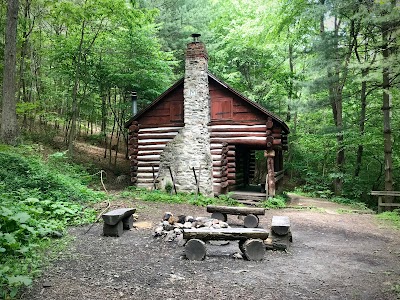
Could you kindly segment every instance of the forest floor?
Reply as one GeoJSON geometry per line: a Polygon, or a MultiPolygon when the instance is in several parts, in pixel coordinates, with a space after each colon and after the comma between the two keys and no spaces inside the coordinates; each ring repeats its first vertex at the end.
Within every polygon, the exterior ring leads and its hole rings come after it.
{"type": "MultiPolygon", "coordinates": [[[[291,195],[293,202],[291,208],[267,211],[260,219],[260,226],[268,230],[273,215],[282,215],[290,218],[294,241],[288,251],[267,251],[263,261],[249,261],[234,258],[233,254],[239,252],[238,242],[230,242],[226,245],[207,245],[207,258],[203,261],[190,261],[184,258],[184,247],[152,236],[152,230],[160,221],[167,210],[177,215],[207,216],[205,208],[188,205],[145,202],[133,199],[121,199],[111,203],[115,206],[129,206],[137,208],[138,218],[135,229],[125,232],[120,238],[102,237],[102,223],[95,224],[87,234],[88,226],[70,228],[69,233],[74,239],[68,248],[58,253],[56,258],[43,272],[30,289],[25,290],[21,298],[26,300],[45,299],[59,300],[80,299],[106,300],[117,299],[228,299],[400,299],[400,239],[399,230],[391,228],[377,220],[373,214],[350,212],[351,208],[322,200],[291,195]]],[[[232,226],[242,226],[242,221],[229,215],[228,222],[232,226]]]]}

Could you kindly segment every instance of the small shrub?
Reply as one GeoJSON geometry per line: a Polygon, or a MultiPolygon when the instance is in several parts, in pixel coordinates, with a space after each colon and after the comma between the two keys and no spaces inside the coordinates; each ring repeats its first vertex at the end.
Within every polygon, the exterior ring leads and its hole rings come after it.
{"type": "Polygon", "coordinates": [[[167,182],[165,186],[165,189],[166,193],[171,194],[172,194],[172,191],[173,187],[172,183],[168,182],[167,182]]]}
{"type": "Polygon", "coordinates": [[[213,205],[217,203],[218,199],[213,197],[208,197],[201,194],[197,195],[198,194],[189,194],[188,201],[189,199],[188,203],[194,205],[198,206],[202,206],[213,205]]]}
{"type": "Polygon", "coordinates": [[[278,195],[270,199],[269,197],[269,199],[262,202],[262,207],[267,208],[275,209],[278,208],[285,208],[287,199],[284,197],[286,196],[278,195]]]}
{"type": "Polygon", "coordinates": [[[217,199],[218,203],[222,205],[232,206],[236,206],[243,205],[235,199],[231,198],[231,194],[233,193],[229,193],[227,194],[222,194],[217,197],[217,199]]]}

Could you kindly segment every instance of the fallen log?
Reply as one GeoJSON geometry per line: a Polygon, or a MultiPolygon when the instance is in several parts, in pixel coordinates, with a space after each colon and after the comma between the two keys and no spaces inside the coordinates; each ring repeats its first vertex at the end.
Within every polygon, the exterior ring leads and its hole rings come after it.
{"type": "Polygon", "coordinates": [[[188,240],[191,239],[199,239],[204,241],[211,240],[239,240],[256,239],[260,239],[264,240],[268,238],[269,232],[264,229],[254,228],[229,228],[217,229],[201,228],[196,229],[183,229],[183,238],[188,240]]]}
{"type": "Polygon", "coordinates": [[[251,214],[256,215],[265,215],[265,209],[263,208],[243,207],[220,206],[208,205],[206,209],[208,210],[206,211],[210,213],[217,212],[224,213],[234,215],[247,215],[251,214]]]}

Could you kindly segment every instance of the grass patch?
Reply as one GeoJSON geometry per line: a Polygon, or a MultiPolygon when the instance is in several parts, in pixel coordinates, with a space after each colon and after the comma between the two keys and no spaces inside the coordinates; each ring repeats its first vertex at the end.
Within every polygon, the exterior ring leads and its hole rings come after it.
{"type": "Polygon", "coordinates": [[[7,299],[14,298],[22,286],[30,285],[34,276],[38,275],[44,259],[48,257],[47,249],[54,246],[54,239],[62,236],[67,226],[89,223],[95,220],[97,214],[94,210],[86,207],[91,203],[100,201],[105,198],[105,194],[88,189],[85,184],[89,182],[90,178],[81,168],[71,164],[63,153],[56,153],[49,156],[46,162],[42,158],[35,155],[33,146],[8,147],[4,145],[0,145],[0,203],[0,298],[7,299]]]}
{"type": "Polygon", "coordinates": [[[396,294],[398,300],[399,298],[400,300],[400,284],[396,284],[391,287],[392,291],[396,294]]]}
{"type": "MultiPolygon", "coordinates": [[[[344,197],[336,196],[329,190],[305,191],[301,188],[297,187],[294,191],[295,194],[302,196],[316,198],[320,198],[336,203],[350,206],[352,210],[364,211],[366,213],[372,213],[373,211],[369,208],[368,208],[366,203],[362,202],[355,201],[355,200],[344,197]]],[[[341,213],[347,213],[344,209],[341,213]]]]}
{"type": "Polygon", "coordinates": [[[269,209],[276,209],[283,208],[287,207],[287,203],[289,200],[288,196],[285,194],[281,195],[276,195],[275,197],[267,199],[261,203],[261,207],[263,207],[269,209]]]}
{"type": "Polygon", "coordinates": [[[379,220],[383,220],[390,224],[394,227],[398,229],[400,229],[400,209],[396,209],[396,210],[389,212],[384,212],[377,215],[376,216],[379,220]]]}
{"type": "Polygon", "coordinates": [[[147,189],[130,186],[124,191],[120,194],[121,197],[126,198],[132,198],[144,201],[170,203],[183,204],[183,203],[197,206],[218,205],[238,206],[243,205],[228,195],[221,195],[217,197],[207,197],[201,194],[198,195],[193,193],[183,193],[171,194],[171,191],[167,191],[155,190],[151,191],[147,189]]]}

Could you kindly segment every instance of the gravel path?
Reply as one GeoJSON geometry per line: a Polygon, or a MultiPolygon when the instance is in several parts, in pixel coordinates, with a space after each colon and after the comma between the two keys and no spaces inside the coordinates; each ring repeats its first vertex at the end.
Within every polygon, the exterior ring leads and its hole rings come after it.
{"type": "MultiPolygon", "coordinates": [[[[126,231],[121,238],[102,237],[102,224],[97,224],[86,234],[87,227],[71,228],[69,232],[75,239],[68,249],[62,252],[34,283],[33,287],[25,291],[20,299],[26,300],[45,299],[58,300],[87,299],[100,300],[123,299],[192,299],[326,299],[400,299],[400,231],[383,227],[371,214],[337,214],[337,205],[318,200],[299,198],[296,205],[306,207],[308,203],[321,209],[298,209],[270,210],[260,218],[260,227],[268,229],[273,215],[288,215],[292,224],[293,242],[288,252],[267,251],[264,260],[259,262],[236,259],[231,256],[240,250],[236,241],[223,246],[207,245],[207,258],[203,261],[188,261],[184,256],[184,249],[173,242],[168,242],[152,237],[152,229],[167,210],[177,215],[207,216],[205,208],[186,205],[176,205],[135,201],[128,204],[137,207],[141,228],[126,231]],[[397,284],[398,292],[393,291],[397,284]]],[[[242,222],[234,216],[229,216],[228,223],[239,226],[242,222]]]]}

